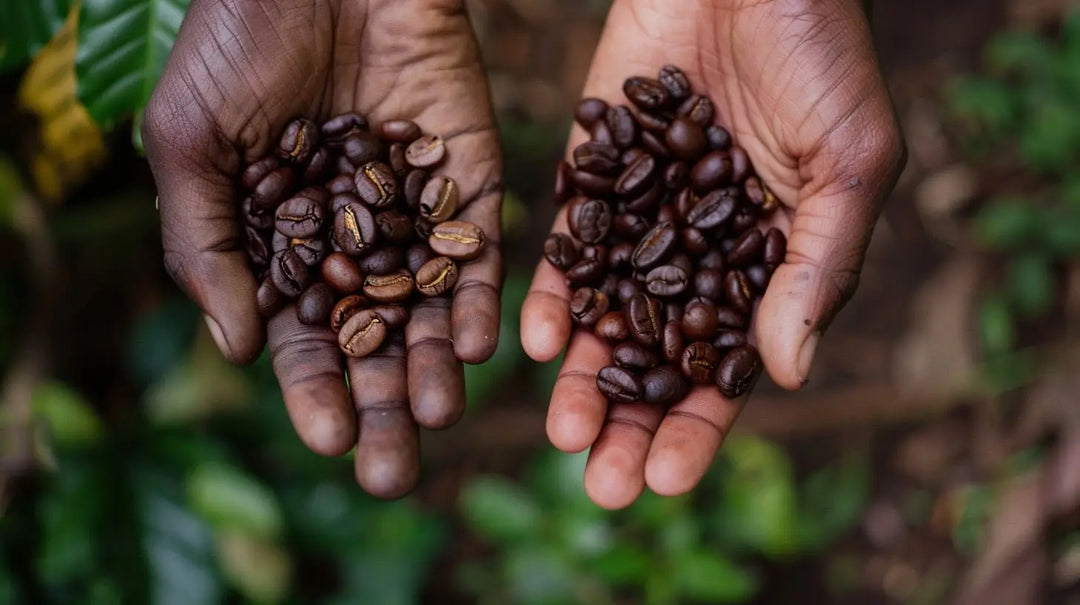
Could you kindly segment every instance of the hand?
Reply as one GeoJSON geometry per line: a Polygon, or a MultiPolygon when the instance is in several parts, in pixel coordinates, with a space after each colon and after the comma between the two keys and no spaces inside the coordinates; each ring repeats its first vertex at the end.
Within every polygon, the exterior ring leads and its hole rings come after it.
{"type": "Polygon", "coordinates": [[[221,350],[233,362],[250,363],[262,349],[265,337],[255,302],[256,284],[243,251],[235,182],[244,165],[273,149],[287,120],[303,116],[319,120],[354,110],[374,123],[406,117],[446,140],[449,158],[439,170],[457,180],[464,208],[460,218],[476,223],[486,232],[491,244],[480,259],[463,267],[453,301],[428,299],[413,308],[403,344],[387,345],[379,355],[344,362],[331,328],[301,325],[291,305],[270,320],[266,334],[273,362],[293,424],[305,444],[322,455],[341,455],[356,445],[356,477],[363,489],[382,497],[401,497],[416,484],[418,473],[418,426],[441,429],[456,422],[466,407],[462,362],[481,363],[494,353],[499,325],[501,160],[478,50],[461,0],[262,0],[193,0],[162,78],[145,113],[144,141],[159,190],[166,269],[199,305],[221,350]]]}
{"type": "MultiPolygon", "coordinates": [[[[772,380],[787,388],[798,388],[806,381],[818,339],[832,317],[854,292],[862,259],[882,202],[894,184],[904,160],[904,148],[891,104],[877,66],[865,15],[857,0],[615,0],[582,95],[625,104],[621,83],[632,74],[654,77],[660,66],[671,63],[686,70],[692,85],[715,101],[718,119],[748,153],[759,175],[786,204],[773,222],[789,236],[785,263],[777,269],[758,309],[753,334],[772,380]]],[[[609,407],[595,386],[595,373],[610,362],[610,348],[585,330],[572,334],[568,311],[568,290],[559,271],[542,260],[522,312],[522,343],[528,355],[539,361],[551,361],[570,342],[551,401],[546,430],[554,446],[571,453],[592,447],[585,475],[585,490],[598,505],[613,508],[629,505],[646,486],[662,495],[688,492],[702,477],[746,400],[725,400],[714,387],[699,387],[669,411],[641,403],[609,407]]],[[[588,136],[576,125],[568,142],[571,150],[588,136]]],[[[554,230],[567,231],[565,210],[558,215],[554,230]]]]}

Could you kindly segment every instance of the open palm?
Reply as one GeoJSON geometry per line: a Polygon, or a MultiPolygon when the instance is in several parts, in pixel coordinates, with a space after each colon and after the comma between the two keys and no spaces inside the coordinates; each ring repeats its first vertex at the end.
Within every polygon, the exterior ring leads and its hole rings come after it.
{"type": "Polygon", "coordinates": [[[440,429],[456,422],[465,406],[462,360],[477,364],[493,354],[498,337],[500,261],[498,243],[501,159],[479,54],[461,0],[273,0],[258,2],[235,0],[193,0],[162,78],[147,108],[144,131],[147,153],[158,185],[166,269],[201,306],[220,349],[234,362],[253,361],[267,341],[291,418],[302,440],[317,453],[339,455],[357,445],[356,478],[366,490],[384,497],[402,496],[415,485],[418,473],[418,425],[440,429]],[[344,362],[330,327],[302,325],[291,305],[270,320],[265,336],[255,302],[257,284],[242,250],[242,226],[238,223],[236,182],[245,164],[273,150],[285,122],[300,116],[320,121],[345,112],[358,112],[374,123],[404,117],[445,138],[449,156],[440,171],[457,180],[464,208],[459,216],[482,227],[491,242],[480,259],[463,267],[453,301],[432,297],[415,306],[402,343],[391,343],[374,356],[344,362]]]}
{"type": "MultiPolygon", "coordinates": [[[[889,98],[877,68],[865,16],[856,0],[700,0],[679,3],[660,0],[615,0],[589,74],[583,95],[623,103],[622,82],[629,76],[655,74],[664,63],[684,68],[697,92],[709,95],[716,104],[718,122],[731,130],[736,143],[747,151],[758,173],[786,205],[770,220],[788,235],[787,259],[776,271],[758,309],[752,334],[771,378],[783,387],[797,388],[805,382],[819,336],[834,314],[854,292],[862,259],[883,200],[895,182],[903,162],[904,149],[889,98]]],[[[661,407],[640,402],[609,407],[596,388],[595,374],[610,361],[610,347],[586,331],[573,332],[568,313],[569,291],[559,270],[541,261],[522,315],[522,343],[529,355],[540,361],[551,361],[569,344],[549,410],[547,433],[556,447],[571,452],[592,448],[585,474],[586,491],[600,505],[614,508],[630,504],[646,486],[661,494],[680,494],[692,488],[704,474],[747,398],[727,400],[713,387],[696,387],[686,399],[665,412],[661,407]]],[[[569,150],[585,140],[588,134],[576,125],[570,135],[569,150]]],[[[557,218],[554,230],[567,231],[565,210],[557,218]]]]}

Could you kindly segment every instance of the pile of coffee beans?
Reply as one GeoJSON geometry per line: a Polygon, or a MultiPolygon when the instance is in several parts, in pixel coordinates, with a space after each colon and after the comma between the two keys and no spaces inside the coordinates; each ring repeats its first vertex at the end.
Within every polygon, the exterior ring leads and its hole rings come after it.
{"type": "Polygon", "coordinates": [[[555,232],[544,243],[545,258],[564,273],[572,292],[570,311],[573,322],[612,344],[612,364],[598,372],[597,387],[611,402],[646,402],[669,405],[684,399],[693,384],[715,384],[723,395],[734,398],[750,390],[762,367],[758,352],[747,340],[752,310],[785,254],[786,237],[776,228],[763,232],[757,225],[779,207],[779,201],[755,174],[746,152],[734,144],[728,131],[714,123],[715,109],[710,98],[693,93],[686,74],[675,66],[664,66],[656,78],[630,77],[622,89],[633,106],[612,106],[598,98],[584,98],[576,107],[575,120],[590,133],[590,140],[573,149],[573,164],[562,162],[556,176],[556,201],[566,204],[570,235],[555,232]]]}
{"type": "Polygon", "coordinates": [[[485,244],[485,234],[476,224],[452,220],[460,203],[457,183],[447,176],[431,174],[446,158],[446,145],[438,135],[425,134],[412,120],[391,120],[372,128],[363,116],[345,113],[319,125],[308,119],[295,119],[286,126],[275,151],[245,167],[240,184],[245,196],[241,206],[248,256],[260,283],[257,296],[260,313],[269,318],[293,300],[299,321],[309,325],[329,325],[338,333],[340,349],[348,356],[363,357],[379,349],[392,330],[402,328],[408,320],[410,300],[452,294],[462,263],[478,258],[485,244]]]}

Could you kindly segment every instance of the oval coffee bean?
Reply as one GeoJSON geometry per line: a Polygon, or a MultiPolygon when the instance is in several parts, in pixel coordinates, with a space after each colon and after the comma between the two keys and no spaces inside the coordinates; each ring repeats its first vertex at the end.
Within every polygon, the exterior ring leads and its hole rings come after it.
{"type": "Polygon", "coordinates": [[[292,121],[287,124],[281,137],[278,148],[279,155],[296,165],[304,166],[312,159],[319,145],[319,128],[314,122],[308,119],[301,118],[292,121]]]}
{"type": "Polygon", "coordinates": [[[252,205],[255,210],[261,212],[272,212],[276,207],[293,193],[296,182],[296,173],[289,167],[279,167],[266,175],[257,183],[252,192],[252,205]]]}
{"type": "Polygon", "coordinates": [[[652,347],[658,344],[662,328],[661,317],[661,310],[659,301],[643,293],[639,293],[631,298],[628,305],[627,318],[630,328],[632,337],[641,344],[648,347],[652,347]]]}
{"type": "Polygon", "coordinates": [[[722,252],[718,250],[712,249],[699,259],[698,260],[698,267],[702,269],[710,269],[724,273],[726,270],[726,264],[722,252]]]}
{"type": "Polygon", "coordinates": [[[404,254],[400,248],[392,247],[376,248],[369,252],[357,261],[357,265],[361,273],[367,275],[383,275],[395,272],[403,267],[405,263],[404,254]]]}
{"type": "Polygon", "coordinates": [[[703,128],[711,124],[715,116],[715,109],[711,100],[707,97],[699,95],[693,95],[687,99],[677,110],[676,115],[689,118],[703,128]]]}
{"type": "Polygon", "coordinates": [[[583,257],[565,272],[565,276],[568,282],[574,286],[581,286],[600,283],[604,279],[605,267],[603,259],[594,257],[586,258],[583,257]]]}
{"type": "Polygon", "coordinates": [[[603,176],[577,169],[570,171],[570,179],[574,186],[583,193],[589,195],[602,196],[606,196],[612,193],[615,187],[615,178],[603,176]]]}
{"type": "Polygon", "coordinates": [[[647,189],[637,197],[626,202],[626,211],[633,213],[642,214],[650,213],[657,208],[663,196],[664,191],[663,186],[659,181],[655,181],[652,186],[647,189]]]}
{"type": "Polygon", "coordinates": [[[654,268],[664,262],[675,249],[678,239],[678,234],[673,224],[669,222],[661,222],[656,225],[647,233],[641,239],[635,248],[631,258],[632,266],[641,272],[654,268]]]}
{"type": "Polygon", "coordinates": [[[572,190],[570,178],[570,172],[573,168],[567,161],[562,161],[557,168],[555,178],[553,190],[555,205],[560,205],[566,202],[572,194],[572,190]]]}
{"type": "Polygon", "coordinates": [[[616,297],[622,306],[628,306],[630,299],[641,291],[637,284],[631,279],[624,278],[619,280],[616,286],[616,297]]]}
{"type": "Polygon", "coordinates": [[[546,239],[544,243],[544,255],[548,262],[561,271],[565,272],[579,260],[579,251],[573,238],[563,233],[552,233],[546,239]]]}
{"type": "Polygon", "coordinates": [[[693,293],[697,296],[702,297],[713,302],[720,301],[724,294],[724,276],[721,272],[711,269],[700,269],[694,274],[693,281],[693,293]]]}
{"type": "Polygon", "coordinates": [[[389,148],[387,162],[393,173],[400,178],[406,176],[408,172],[412,169],[408,164],[405,158],[405,146],[401,143],[392,143],[389,148]]]}
{"type": "Polygon", "coordinates": [[[387,335],[387,326],[385,322],[377,313],[370,309],[362,309],[353,314],[341,327],[338,333],[338,341],[340,349],[347,355],[353,357],[365,357],[379,348],[385,340],[387,335]]]}
{"type": "Polygon", "coordinates": [[[328,284],[320,282],[309,286],[299,298],[296,304],[296,310],[299,321],[306,325],[318,325],[327,323],[335,303],[335,298],[333,290],[328,284]]]}
{"type": "Polygon", "coordinates": [[[354,178],[352,174],[339,174],[326,183],[326,187],[330,194],[334,196],[331,200],[331,209],[333,209],[333,201],[338,196],[344,194],[348,194],[355,198],[356,190],[354,178]]]}
{"type": "Polygon", "coordinates": [[[631,373],[621,368],[614,366],[607,366],[598,372],[596,381],[598,390],[611,402],[620,403],[628,403],[640,401],[643,395],[643,387],[641,381],[631,373]]]}
{"type": "Polygon", "coordinates": [[[718,323],[721,328],[727,328],[743,330],[747,328],[749,323],[747,317],[731,308],[725,306],[723,307],[718,307],[717,312],[718,323]]]}
{"type": "Polygon", "coordinates": [[[588,173],[609,175],[617,173],[620,167],[620,151],[612,145],[593,141],[588,141],[576,147],[572,154],[577,168],[588,173]]]}
{"type": "Polygon", "coordinates": [[[429,172],[419,169],[413,169],[406,175],[403,186],[403,195],[406,207],[413,212],[418,212],[422,192],[430,177],[429,172]]]}
{"type": "Polygon", "coordinates": [[[637,139],[638,131],[637,123],[628,107],[620,105],[609,109],[606,115],[606,124],[611,134],[612,141],[617,148],[624,149],[631,147],[637,139]]]}
{"type": "Polygon", "coordinates": [[[334,219],[333,240],[342,251],[351,256],[356,256],[364,253],[375,243],[378,231],[374,219],[368,209],[359,203],[353,202],[347,204],[338,211],[334,219]]]}
{"type": "Polygon", "coordinates": [[[341,328],[353,315],[369,306],[369,301],[361,295],[355,294],[343,298],[337,302],[331,312],[330,319],[331,328],[337,333],[341,328]]]}
{"type": "Polygon", "coordinates": [[[289,240],[289,245],[304,261],[308,266],[315,266],[321,263],[328,251],[328,246],[325,240],[321,237],[316,237],[312,238],[293,238],[289,240]]]}
{"type": "Polygon", "coordinates": [[[676,66],[670,65],[665,65],[659,70],[658,79],[661,84],[667,89],[669,97],[673,101],[681,101],[686,98],[691,94],[691,88],[688,78],[684,72],[676,66]]]}
{"type": "Polygon", "coordinates": [[[355,183],[358,197],[364,204],[374,208],[387,208],[393,205],[398,200],[398,189],[396,177],[390,166],[380,162],[369,162],[361,167],[355,174],[355,183]]]}
{"type": "Polygon", "coordinates": [[[259,211],[254,208],[253,201],[251,196],[246,196],[242,202],[242,216],[246,225],[251,227],[259,231],[267,231],[273,229],[274,225],[275,217],[272,212],[263,212],[259,211]]]}
{"type": "Polygon", "coordinates": [[[619,195],[632,196],[644,192],[654,181],[656,174],[656,161],[652,155],[643,155],[621,173],[616,182],[614,192],[619,195]]]}
{"type": "Polygon", "coordinates": [[[610,305],[608,297],[601,291],[591,287],[582,287],[574,291],[570,303],[570,313],[574,321],[580,325],[587,327],[593,327],[608,310],[610,305]]]}
{"type": "Polygon", "coordinates": [[[652,350],[634,341],[624,341],[615,346],[612,352],[612,358],[615,364],[622,368],[637,372],[644,372],[657,366],[660,362],[659,356],[652,350]]]}
{"type": "Polygon", "coordinates": [[[643,149],[657,158],[664,159],[670,158],[671,153],[663,139],[663,135],[649,131],[641,131],[641,142],[643,149]]]}
{"type": "Polygon", "coordinates": [[[741,396],[750,390],[760,373],[762,368],[760,357],[756,348],[746,345],[732,350],[725,355],[718,366],[716,377],[716,383],[724,397],[733,398],[741,396]]]}
{"type": "Polygon", "coordinates": [[[414,276],[424,264],[437,256],[426,243],[418,243],[409,247],[405,252],[406,266],[414,276]]]}
{"type": "Polygon", "coordinates": [[[265,318],[269,318],[276,314],[284,306],[285,302],[284,298],[273,284],[270,278],[266,278],[261,282],[257,291],[256,300],[259,313],[265,318]]]}
{"type": "Polygon", "coordinates": [[[716,334],[719,324],[717,313],[717,307],[711,302],[694,301],[688,304],[685,309],[681,324],[683,334],[692,341],[712,341],[716,334]]]}
{"type": "Polygon", "coordinates": [[[612,213],[609,205],[601,200],[579,198],[577,202],[572,202],[568,212],[568,222],[571,233],[580,240],[586,243],[598,243],[607,237],[612,221],[612,213]]]}
{"type": "Polygon", "coordinates": [[[744,271],[748,281],[756,292],[764,293],[767,288],[771,275],[763,265],[757,264],[747,267],[744,271]]]}
{"type": "Polygon", "coordinates": [[[605,101],[597,98],[583,98],[577,105],[575,109],[575,118],[579,125],[586,129],[590,128],[595,124],[605,118],[607,112],[609,107],[605,101]]]}
{"type": "Polygon", "coordinates": [[[630,267],[631,261],[635,248],[634,244],[627,242],[620,242],[610,249],[607,262],[609,271],[620,271],[626,268],[630,267]]]}
{"type": "Polygon", "coordinates": [[[412,295],[415,286],[412,274],[404,269],[381,275],[369,275],[364,279],[363,291],[364,295],[371,300],[383,303],[393,303],[405,301],[412,295]]]}
{"type": "Polygon", "coordinates": [[[329,200],[329,193],[320,187],[309,187],[283,203],[277,209],[275,215],[275,227],[278,232],[293,238],[308,238],[316,236],[322,229],[325,218],[327,204],[329,200]]]}
{"type": "Polygon", "coordinates": [[[731,181],[732,169],[732,162],[731,155],[726,152],[712,151],[701,158],[693,167],[690,174],[690,182],[693,188],[697,193],[702,194],[711,191],[727,184],[731,181]]]}
{"type": "Polygon", "coordinates": [[[446,151],[444,142],[442,138],[436,135],[424,135],[412,142],[406,149],[406,160],[412,166],[418,168],[430,168],[436,166],[444,159],[446,151]]]}
{"type": "Polygon", "coordinates": [[[710,243],[703,233],[694,227],[686,227],[680,231],[682,247],[686,254],[695,257],[701,257],[709,251],[710,247],[710,243]]]}
{"type": "Polygon", "coordinates": [[[606,115],[607,111],[606,110],[604,118],[594,123],[590,130],[589,128],[591,140],[601,143],[610,144],[614,144],[614,140],[611,131],[606,122],[606,115]]]}
{"type": "Polygon", "coordinates": [[[721,360],[721,356],[718,350],[710,344],[705,342],[693,342],[683,352],[680,366],[683,375],[696,384],[710,384],[715,381],[717,369],[721,360]]]}
{"type": "Polygon", "coordinates": [[[728,304],[735,310],[744,314],[748,314],[752,311],[753,299],[753,295],[746,277],[742,271],[736,269],[729,271],[725,278],[725,298],[728,304]]]}
{"type": "Polygon", "coordinates": [[[638,108],[645,111],[660,109],[667,104],[669,97],[668,91],[659,81],[643,77],[632,77],[625,80],[623,87],[623,91],[626,97],[638,108]]]}
{"type": "Polygon", "coordinates": [[[721,126],[713,124],[707,127],[705,131],[706,138],[710,149],[716,151],[726,151],[730,149],[732,144],[732,139],[730,134],[726,129],[721,126]]]}
{"type": "Polygon", "coordinates": [[[449,257],[454,260],[471,260],[479,256],[483,250],[486,241],[484,232],[475,224],[463,221],[448,221],[434,226],[428,241],[432,250],[440,255],[449,257]]]}
{"type": "Polygon", "coordinates": [[[359,167],[378,160],[382,154],[382,145],[378,139],[373,135],[365,131],[360,131],[352,134],[345,138],[342,146],[344,155],[352,166],[359,167]]]}
{"type": "Polygon", "coordinates": [[[670,362],[678,362],[684,350],[684,339],[680,329],[680,325],[678,321],[671,320],[665,323],[664,327],[661,333],[660,344],[661,353],[666,360],[670,362]]]}
{"type": "Polygon", "coordinates": [[[707,140],[703,128],[697,123],[686,117],[681,117],[673,120],[665,135],[666,146],[677,159],[689,162],[698,160],[707,147],[707,140]]]}
{"type": "Polygon", "coordinates": [[[334,145],[340,145],[349,135],[368,130],[368,121],[362,116],[355,113],[346,113],[334,117],[322,124],[321,131],[324,140],[328,143],[334,145]]]}
{"type": "Polygon", "coordinates": [[[630,331],[623,311],[609,311],[598,320],[595,326],[594,331],[597,337],[614,342],[622,342],[630,337],[630,331]]]}
{"type": "Polygon", "coordinates": [[[451,218],[457,210],[459,201],[459,191],[456,182],[449,177],[438,175],[430,179],[422,192],[419,205],[420,214],[433,223],[443,222],[451,218]]]}
{"type": "Polygon", "coordinates": [[[274,285],[281,294],[288,298],[294,298],[300,295],[310,282],[310,271],[308,266],[296,252],[290,249],[286,249],[274,255],[270,263],[270,277],[274,285]]]}
{"type": "Polygon", "coordinates": [[[676,161],[669,164],[665,170],[662,177],[663,183],[666,188],[670,190],[679,190],[686,186],[689,182],[690,166],[687,162],[680,161],[676,161]]]}
{"type": "Polygon", "coordinates": [[[244,189],[248,191],[254,190],[258,184],[272,172],[276,170],[280,167],[280,160],[275,155],[268,155],[247,165],[241,175],[241,184],[244,189]]]}
{"type": "Polygon", "coordinates": [[[341,252],[333,252],[324,259],[321,266],[322,278],[335,289],[343,293],[355,292],[361,288],[363,283],[363,277],[356,265],[348,256],[341,252]]]}
{"type": "Polygon", "coordinates": [[[713,342],[714,347],[720,351],[723,352],[746,345],[748,341],[746,333],[740,330],[732,329],[727,329],[719,331],[713,342]]]}
{"type": "Polygon", "coordinates": [[[761,260],[761,256],[765,246],[765,236],[757,229],[749,229],[737,238],[732,249],[727,256],[728,263],[732,266],[741,268],[761,260]]]}
{"type": "Polygon", "coordinates": [[[685,380],[679,370],[669,365],[664,365],[648,371],[642,379],[645,402],[668,406],[678,402],[686,396],[689,390],[685,380]]]}
{"type": "Polygon", "coordinates": [[[646,278],[646,288],[649,293],[663,298],[678,296],[686,290],[689,282],[689,277],[686,271],[681,267],[669,264],[657,267],[649,271],[646,278]]]}
{"type": "Polygon", "coordinates": [[[774,227],[769,229],[765,237],[763,256],[763,263],[765,267],[770,273],[776,270],[783,261],[786,254],[786,236],[778,229],[774,227]]]}
{"type": "Polygon", "coordinates": [[[412,220],[406,215],[396,210],[386,210],[375,215],[374,220],[381,240],[397,244],[406,244],[412,240],[414,233],[412,220]]]}
{"type": "Polygon", "coordinates": [[[265,267],[273,254],[272,250],[266,236],[262,233],[250,226],[246,226],[245,230],[246,250],[249,258],[253,265],[257,267],[265,267]]]}
{"type": "Polygon", "coordinates": [[[748,156],[745,150],[738,146],[733,146],[730,151],[732,163],[732,180],[736,183],[741,183],[752,174],[752,165],[748,156]]]}
{"type": "Polygon", "coordinates": [[[415,280],[417,289],[422,295],[430,297],[439,296],[451,290],[457,282],[459,272],[456,262],[446,257],[437,257],[424,264],[416,274],[415,280]]]}
{"type": "Polygon", "coordinates": [[[647,111],[638,112],[637,118],[640,125],[644,130],[661,134],[670,126],[670,119],[664,115],[659,114],[647,111]]]}
{"type": "Polygon", "coordinates": [[[413,121],[405,119],[398,119],[384,122],[379,125],[379,133],[382,138],[394,142],[408,144],[419,138],[422,134],[420,127],[413,121]]]}
{"type": "Polygon", "coordinates": [[[650,229],[650,225],[648,221],[639,215],[626,213],[627,214],[618,214],[613,221],[613,230],[617,237],[623,240],[634,241],[640,240],[650,229]]]}
{"type": "Polygon", "coordinates": [[[370,308],[386,323],[387,328],[394,329],[402,327],[407,323],[409,315],[407,308],[402,305],[378,305],[370,308]]]}
{"type": "Polygon", "coordinates": [[[688,222],[694,227],[704,232],[711,232],[717,230],[731,220],[737,205],[737,199],[726,196],[720,191],[713,191],[703,197],[691,208],[686,217],[688,222]]]}

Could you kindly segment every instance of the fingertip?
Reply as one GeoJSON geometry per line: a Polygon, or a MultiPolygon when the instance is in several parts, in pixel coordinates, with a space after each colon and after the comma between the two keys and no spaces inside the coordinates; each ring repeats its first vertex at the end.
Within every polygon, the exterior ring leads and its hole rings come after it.
{"type": "Polygon", "coordinates": [[[357,433],[355,413],[351,407],[342,404],[348,400],[348,395],[343,382],[329,382],[330,378],[301,383],[285,388],[283,395],[290,418],[302,442],[315,453],[330,457],[344,455],[356,444],[357,433]]]}
{"type": "MultiPolygon", "coordinates": [[[[644,470],[645,482],[652,491],[662,496],[678,496],[688,492],[699,482],[705,471],[698,469],[702,464],[697,460],[690,460],[685,451],[670,445],[665,445],[658,448],[654,446],[646,461],[644,470]]],[[[706,470],[709,464],[704,464],[706,470]]]]}
{"type": "Polygon", "coordinates": [[[591,446],[596,436],[592,431],[588,430],[584,423],[588,422],[589,414],[584,414],[579,410],[574,409],[572,405],[563,405],[562,409],[552,410],[547,417],[546,426],[547,435],[552,445],[562,452],[571,454],[582,452],[591,446]]]}
{"type": "Polygon", "coordinates": [[[522,346],[527,355],[535,361],[542,363],[550,362],[561,354],[569,338],[571,330],[570,320],[564,307],[565,301],[553,293],[538,291],[529,294],[522,308],[520,328],[522,346]]]}
{"type": "Polygon", "coordinates": [[[755,334],[762,361],[771,378],[778,386],[790,390],[800,389],[807,381],[818,338],[815,334],[816,319],[810,307],[809,274],[797,265],[784,264],[777,269],[760,304],[755,322],[755,334]]]}
{"type": "Polygon", "coordinates": [[[608,510],[619,510],[627,507],[635,501],[643,491],[645,484],[640,472],[641,457],[618,445],[609,445],[599,452],[594,451],[586,467],[584,478],[585,493],[596,505],[608,510]]]}
{"type": "Polygon", "coordinates": [[[231,363],[238,365],[248,365],[254,362],[261,353],[265,343],[265,329],[261,321],[252,322],[244,321],[242,325],[230,324],[234,327],[228,333],[222,328],[221,324],[208,314],[204,314],[204,319],[211,335],[222,355],[231,363]]]}

